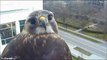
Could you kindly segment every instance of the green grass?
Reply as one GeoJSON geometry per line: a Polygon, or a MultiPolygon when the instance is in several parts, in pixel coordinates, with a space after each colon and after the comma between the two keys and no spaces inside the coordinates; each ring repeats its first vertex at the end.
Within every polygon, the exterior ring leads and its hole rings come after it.
{"type": "MultiPolygon", "coordinates": [[[[71,27],[67,26],[67,29],[70,29],[74,31],[78,29],[71,27]]],[[[64,26],[65,27],[63,24],[59,23],[58,22],[58,26],[64,26]]]]}
{"type": "MultiPolygon", "coordinates": [[[[80,24],[80,20],[74,20],[71,18],[66,18],[66,19],[65,23],[69,25],[68,27],[67,25],[67,29],[70,29],[74,31],[78,29],[79,28],[81,23],[80,24]]],[[[107,41],[107,34],[96,33],[92,32],[84,31],[83,30],[84,34],[92,36],[97,38],[102,39],[106,41],[107,41]]],[[[60,18],[55,19],[57,20],[59,26],[66,27],[66,24],[65,26],[63,20],[60,19],[60,18]]],[[[74,33],[74,34],[79,36],[90,40],[91,41],[96,42],[100,42],[98,41],[97,41],[91,38],[82,36],[74,33]]],[[[72,33],[73,33],[73,32],[72,31],[72,33]]]]}
{"type": "Polygon", "coordinates": [[[63,29],[59,27],[59,29],[66,31],[70,33],[78,36],[86,39],[93,42],[98,43],[102,43],[98,41],[88,37],[78,34],[74,32],[63,29]]]}
{"type": "Polygon", "coordinates": [[[80,60],[79,57],[72,56],[72,59],[75,60],[80,60]]]}
{"type": "MultiPolygon", "coordinates": [[[[79,21],[81,20],[75,19],[75,20],[70,18],[66,18],[65,23],[66,23],[72,26],[79,27],[80,27],[81,22],[79,21]]],[[[61,18],[56,18],[56,21],[59,22],[64,23],[63,20],[59,19],[61,18]]]]}
{"type": "Polygon", "coordinates": [[[84,34],[92,36],[97,38],[102,39],[107,41],[107,34],[102,34],[104,33],[100,34],[102,33],[95,33],[87,32],[83,32],[84,34]]]}
{"type": "Polygon", "coordinates": [[[75,47],[74,49],[88,56],[92,55],[91,54],[91,53],[79,47],[75,47]]]}

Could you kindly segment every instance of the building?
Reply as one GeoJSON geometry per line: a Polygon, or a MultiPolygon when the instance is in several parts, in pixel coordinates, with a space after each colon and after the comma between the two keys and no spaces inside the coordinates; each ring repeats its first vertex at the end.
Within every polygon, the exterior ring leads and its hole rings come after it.
{"type": "Polygon", "coordinates": [[[31,12],[35,10],[39,10],[43,9],[42,4],[43,4],[42,1],[1,1],[0,17],[0,54],[1,54],[4,48],[7,44],[8,43],[10,42],[15,35],[21,32],[24,25],[24,22],[26,18],[31,12]]]}

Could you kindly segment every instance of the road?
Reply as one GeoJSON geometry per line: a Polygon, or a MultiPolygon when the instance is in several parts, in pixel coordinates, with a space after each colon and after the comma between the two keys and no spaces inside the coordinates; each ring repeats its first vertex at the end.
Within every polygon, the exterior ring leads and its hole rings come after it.
{"type": "MultiPolygon", "coordinates": [[[[99,44],[95,43],[85,39],[74,35],[63,31],[61,30],[59,30],[59,33],[60,35],[66,42],[77,46],[93,54],[95,54],[99,56],[104,58],[105,59],[106,59],[107,53],[107,46],[103,46],[99,44]]],[[[71,52],[72,52],[72,51],[71,50],[71,52]]]]}

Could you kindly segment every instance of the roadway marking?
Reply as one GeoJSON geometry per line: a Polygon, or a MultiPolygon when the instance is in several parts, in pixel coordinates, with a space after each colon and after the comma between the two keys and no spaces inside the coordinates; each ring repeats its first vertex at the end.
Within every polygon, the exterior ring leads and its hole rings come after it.
{"type": "MultiPolygon", "coordinates": [[[[103,46],[97,44],[90,41],[87,41],[86,39],[77,36],[75,35],[69,34],[69,33],[63,33],[64,34],[68,35],[69,36],[70,35],[70,36],[74,36],[73,38],[74,38],[78,40],[79,39],[80,40],[81,39],[81,41],[83,41],[89,43],[91,45],[95,46],[96,47],[103,49],[104,51],[107,51],[107,48],[103,46]],[[78,37],[77,39],[76,37],[78,37]],[[95,44],[97,45],[95,46],[95,44]],[[94,45],[93,44],[94,44],[94,45]]],[[[61,32],[62,33],[62,32],[61,32]]]]}
{"type": "MultiPolygon", "coordinates": [[[[78,43],[83,44],[87,46],[87,44],[80,42],[78,43]]],[[[64,36],[70,39],[72,37],[64,36]]],[[[106,53],[104,51],[100,50],[101,52],[106,53]]],[[[75,39],[78,39],[76,38],[72,38],[76,41],[75,39]]],[[[92,46],[88,46],[91,47],[92,47],[92,46]]],[[[93,48],[94,48],[95,47],[93,47],[93,48]]],[[[96,50],[97,50],[97,49],[96,48],[96,50]]]]}
{"type": "MultiPolygon", "coordinates": [[[[77,43],[79,43],[85,46],[86,46],[88,45],[81,42],[77,42],[75,39],[79,40],[76,38],[72,37],[73,40],[74,39],[73,43],[75,41],[77,43]]],[[[105,52],[99,49],[100,50],[98,50],[95,48],[91,46],[87,46],[90,48],[92,48],[91,51],[95,49],[95,50],[100,51],[101,54],[101,52],[105,53],[105,52]]],[[[72,38],[68,36],[66,36],[70,34],[65,33],[66,35],[62,36],[61,34],[62,37],[66,37],[70,39],[71,39],[72,38]]],[[[70,40],[69,41],[72,43],[70,40]]],[[[66,38],[66,40],[67,40],[67,39],[66,38]]],[[[89,45],[90,45],[90,44],[89,43],[89,45]]],[[[97,53],[98,53],[98,52],[97,51],[97,53]]]]}
{"type": "MultiPolygon", "coordinates": [[[[101,52],[96,52],[99,53],[101,57],[101,53],[103,53],[103,56],[102,57],[104,57],[105,58],[106,56],[105,54],[106,54],[104,51],[98,50],[91,46],[88,46],[89,48],[94,49],[90,51],[96,50],[101,52]],[[104,56],[105,56],[105,57],[104,56]]],[[[87,45],[84,44],[79,42],[81,44],[85,45],[86,47],[87,45]]],[[[83,48],[84,49],[84,47],[83,48]]],[[[65,39],[66,40],[66,39],[65,39]]],[[[71,42],[71,41],[70,42],[71,42]]],[[[86,50],[86,49],[85,50],[86,50]]],[[[92,53],[92,52],[91,52],[92,53]]]]}

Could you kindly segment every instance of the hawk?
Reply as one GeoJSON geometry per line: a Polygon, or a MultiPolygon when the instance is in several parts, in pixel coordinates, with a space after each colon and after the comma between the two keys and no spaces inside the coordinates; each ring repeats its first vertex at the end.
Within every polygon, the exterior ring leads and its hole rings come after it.
{"type": "Polygon", "coordinates": [[[37,10],[39,11],[35,11],[30,14],[27,18],[25,22],[24,28],[22,32],[15,36],[11,41],[5,48],[1,56],[1,59],[7,60],[5,59],[21,60],[72,60],[72,56],[70,51],[69,48],[65,42],[57,33],[58,33],[58,29],[57,24],[54,18],[54,14],[50,11],[46,10],[37,10]]]}

